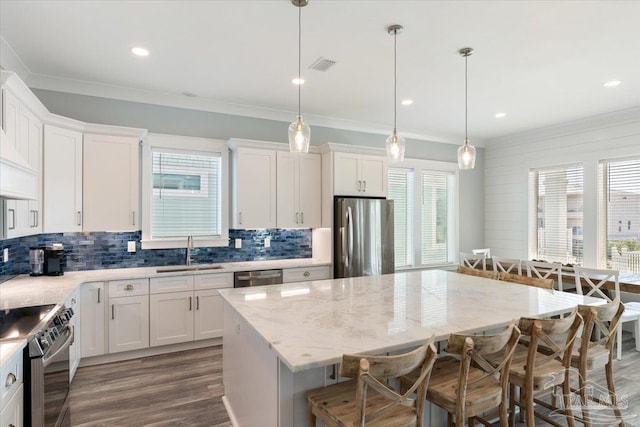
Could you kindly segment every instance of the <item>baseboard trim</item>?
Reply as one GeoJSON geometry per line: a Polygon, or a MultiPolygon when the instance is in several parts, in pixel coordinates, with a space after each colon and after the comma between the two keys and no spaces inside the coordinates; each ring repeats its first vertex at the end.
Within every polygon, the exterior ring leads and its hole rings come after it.
{"type": "Polygon", "coordinates": [[[230,420],[233,427],[239,427],[239,425],[231,407],[226,396],[222,396],[222,400],[230,420]]]}

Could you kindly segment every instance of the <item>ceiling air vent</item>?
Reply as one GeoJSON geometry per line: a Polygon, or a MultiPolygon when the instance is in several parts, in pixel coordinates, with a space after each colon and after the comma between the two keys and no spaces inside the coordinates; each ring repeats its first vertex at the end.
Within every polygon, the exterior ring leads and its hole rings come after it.
{"type": "Polygon", "coordinates": [[[336,64],[336,61],[331,60],[323,57],[320,57],[313,63],[309,66],[309,69],[312,69],[320,71],[326,71],[334,65],[336,64]]]}

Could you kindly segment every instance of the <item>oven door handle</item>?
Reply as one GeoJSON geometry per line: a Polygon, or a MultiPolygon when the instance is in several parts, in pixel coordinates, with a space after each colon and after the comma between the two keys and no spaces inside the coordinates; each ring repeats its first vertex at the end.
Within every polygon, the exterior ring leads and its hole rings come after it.
{"type": "Polygon", "coordinates": [[[43,357],[42,362],[43,368],[46,368],[56,356],[70,346],[74,338],[74,327],[71,325],[69,325],[69,329],[70,333],[65,342],[61,345],[59,349],[52,354],[47,356],[48,357],[43,357]]]}

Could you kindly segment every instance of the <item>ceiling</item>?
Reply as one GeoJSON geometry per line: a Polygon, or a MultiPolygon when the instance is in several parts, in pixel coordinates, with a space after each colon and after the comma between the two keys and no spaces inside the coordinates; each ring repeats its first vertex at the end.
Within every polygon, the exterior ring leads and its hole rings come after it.
{"type": "MultiPolygon", "coordinates": [[[[303,116],[309,124],[390,134],[393,123],[393,38],[384,29],[391,24],[403,24],[405,31],[397,37],[398,59],[398,100],[412,98],[413,106],[398,106],[398,130],[404,136],[460,144],[464,134],[464,61],[456,51],[468,45],[476,51],[469,59],[469,138],[480,146],[486,139],[640,105],[640,58],[638,54],[640,1],[344,1],[312,0],[302,11],[302,107],[303,116]],[[326,72],[307,69],[320,56],[338,62],[326,72]],[[621,80],[618,87],[604,89],[603,82],[621,80]],[[497,112],[507,113],[503,119],[494,118],[497,112]]],[[[294,121],[297,107],[297,87],[290,82],[297,73],[297,9],[288,1],[0,1],[0,24],[2,67],[18,72],[31,87],[289,121],[294,121]],[[132,46],[144,46],[152,53],[146,58],[134,57],[129,51],[132,46]],[[194,93],[197,97],[185,97],[184,92],[194,93]]]]}

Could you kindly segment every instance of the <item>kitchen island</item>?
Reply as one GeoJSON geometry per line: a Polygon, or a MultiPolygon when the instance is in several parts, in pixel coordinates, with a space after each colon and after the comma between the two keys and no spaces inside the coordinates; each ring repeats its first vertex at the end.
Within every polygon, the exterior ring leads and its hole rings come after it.
{"type": "MultiPolygon", "coordinates": [[[[427,270],[376,276],[327,280],[261,287],[224,290],[223,377],[225,392],[224,401],[233,424],[240,427],[259,426],[297,427],[307,424],[307,406],[305,396],[307,390],[337,382],[338,365],[344,353],[380,353],[406,350],[423,342],[433,334],[437,340],[445,340],[452,333],[474,333],[498,328],[521,316],[549,316],[569,311],[578,304],[602,303],[599,299],[438,270],[427,270]]],[[[440,425],[439,411],[426,411],[427,425],[440,425]]]]}

